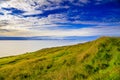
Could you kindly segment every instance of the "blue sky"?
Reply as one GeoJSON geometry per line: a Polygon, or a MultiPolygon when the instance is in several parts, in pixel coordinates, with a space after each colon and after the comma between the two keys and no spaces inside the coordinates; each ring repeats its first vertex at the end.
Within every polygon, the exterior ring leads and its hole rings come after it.
{"type": "Polygon", "coordinates": [[[120,0],[0,0],[0,36],[41,36],[60,37],[79,36],[79,37],[106,36],[120,36],[120,0]]]}

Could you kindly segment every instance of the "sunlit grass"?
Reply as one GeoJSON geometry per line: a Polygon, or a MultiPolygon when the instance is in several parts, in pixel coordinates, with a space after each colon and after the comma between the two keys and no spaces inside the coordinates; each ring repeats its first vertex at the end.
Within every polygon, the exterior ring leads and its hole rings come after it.
{"type": "Polygon", "coordinates": [[[32,53],[28,53],[21,55],[3,58],[0,58],[0,80],[120,80],[120,38],[114,37],[103,37],[94,41],[85,43],[84,44],[80,44],[69,46],[60,47],[44,49],[32,53]]]}

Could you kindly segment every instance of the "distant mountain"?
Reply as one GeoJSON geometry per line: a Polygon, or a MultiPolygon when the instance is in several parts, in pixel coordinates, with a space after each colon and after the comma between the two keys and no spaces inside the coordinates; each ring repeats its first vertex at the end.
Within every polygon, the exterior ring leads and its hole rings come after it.
{"type": "Polygon", "coordinates": [[[0,37],[0,40],[53,40],[58,38],[54,38],[47,36],[37,36],[33,37],[0,37]]]}
{"type": "Polygon", "coordinates": [[[84,43],[68,46],[59,47],[43,49],[38,51],[21,55],[8,57],[0,58],[0,80],[120,80],[120,37],[102,37],[96,40],[84,43]]]}
{"type": "Polygon", "coordinates": [[[0,40],[27,40],[29,38],[25,37],[0,37],[0,40]]]}
{"type": "Polygon", "coordinates": [[[93,40],[97,38],[97,36],[94,36],[90,37],[92,36],[88,37],[74,36],[62,37],[58,37],[44,36],[40,36],[26,37],[12,37],[0,36],[0,40],[93,40]]]}

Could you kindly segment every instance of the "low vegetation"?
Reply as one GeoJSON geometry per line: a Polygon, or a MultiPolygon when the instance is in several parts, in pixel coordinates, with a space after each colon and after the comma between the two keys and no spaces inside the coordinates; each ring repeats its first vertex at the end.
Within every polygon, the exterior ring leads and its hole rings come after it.
{"type": "Polygon", "coordinates": [[[0,80],[120,80],[120,38],[118,37],[102,37],[98,39],[90,42],[75,45],[59,47],[44,49],[34,52],[21,55],[8,57],[0,58],[0,80]]]}

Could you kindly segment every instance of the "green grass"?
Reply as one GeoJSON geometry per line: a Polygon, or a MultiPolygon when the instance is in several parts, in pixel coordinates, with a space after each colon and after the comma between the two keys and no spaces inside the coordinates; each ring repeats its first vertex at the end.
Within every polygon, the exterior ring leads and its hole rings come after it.
{"type": "Polygon", "coordinates": [[[75,45],[59,47],[43,49],[38,51],[21,55],[8,57],[0,58],[0,80],[120,80],[120,38],[118,37],[102,37],[98,39],[93,41],[75,45]]]}

